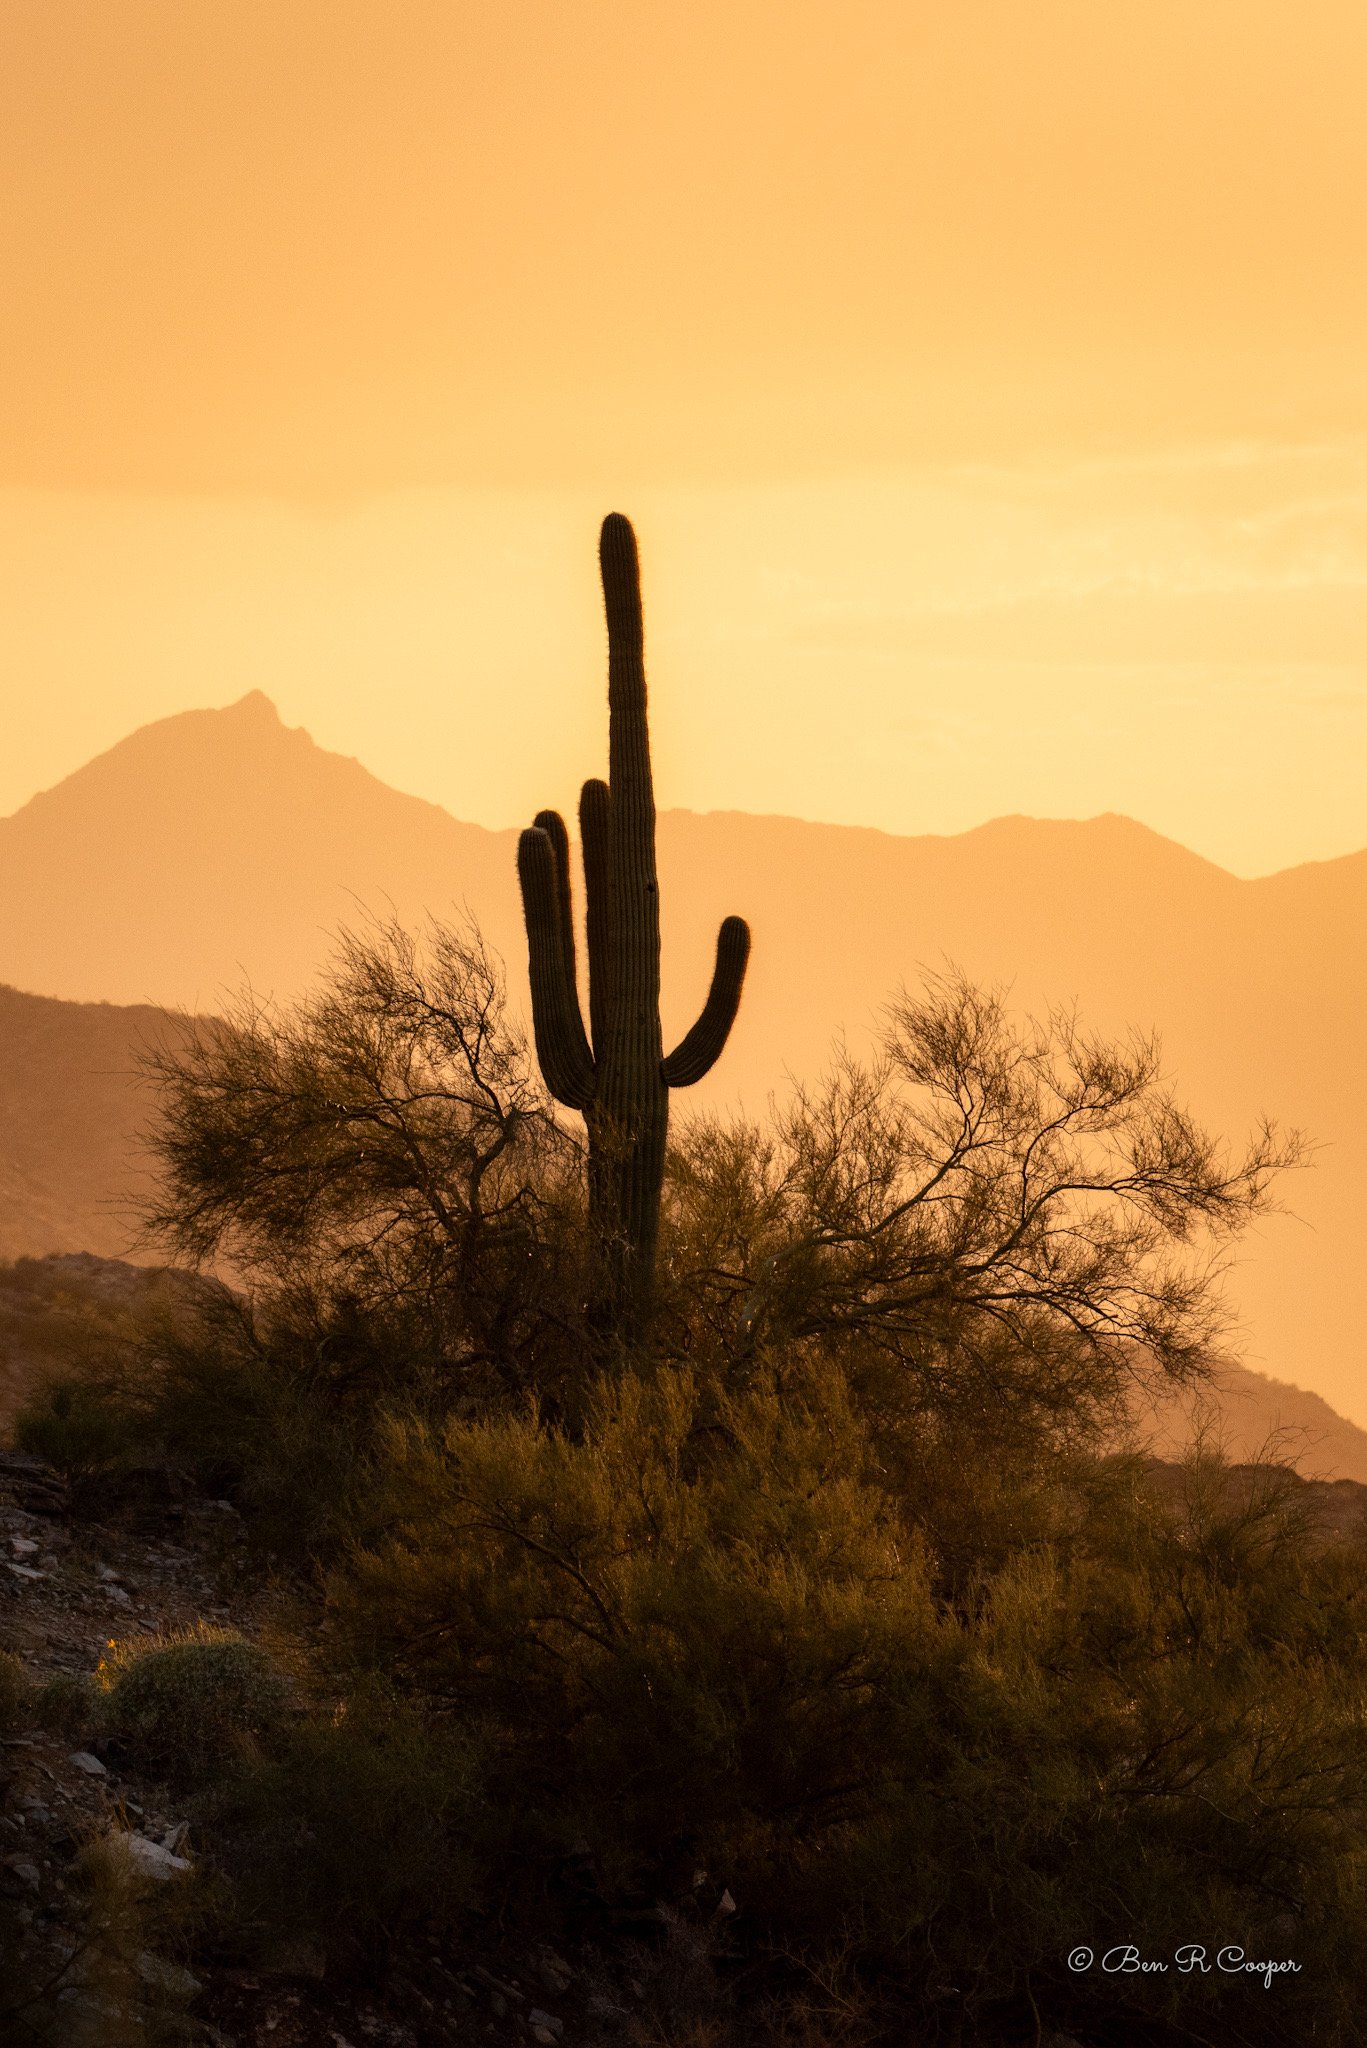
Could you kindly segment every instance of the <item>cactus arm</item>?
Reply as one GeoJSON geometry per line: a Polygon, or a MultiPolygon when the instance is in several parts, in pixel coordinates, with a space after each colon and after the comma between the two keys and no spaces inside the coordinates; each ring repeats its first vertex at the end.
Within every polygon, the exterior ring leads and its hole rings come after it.
{"type": "Polygon", "coordinates": [[[518,865],[528,940],[534,1033],[538,1057],[546,1084],[553,1096],[568,1107],[584,1112],[596,1094],[594,1069],[584,1032],[577,993],[563,947],[561,928],[561,893],[554,842],[545,829],[535,826],[520,834],[518,865]]]}
{"type": "Polygon", "coordinates": [[[556,917],[562,951],[571,988],[577,988],[577,970],[568,833],[563,819],[558,812],[549,809],[538,812],[533,822],[533,827],[544,832],[550,841],[554,860],[556,891],[556,917]]]}
{"type": "Polygon", "coordinates": [[[610,997],[612,912],[611,905],[611,794],[606,782],[593,778],[585,782],[580,797],[579,818],[586,901],[586,938],[589,972],[590,1029],[594,1054],[600,1058],[605,1048],[610,997]]]}
{"type": "Polygon", "coordinates": [[[737,1013],[750,950],[750,929],[742,918],[728,917],[722,924],[718,934],[714,972],[706,1002],[695,1024],[661,1065],[662,1076],[670,1087],[688,1086],[702,1079],[720,1056],[737,1013]]]}

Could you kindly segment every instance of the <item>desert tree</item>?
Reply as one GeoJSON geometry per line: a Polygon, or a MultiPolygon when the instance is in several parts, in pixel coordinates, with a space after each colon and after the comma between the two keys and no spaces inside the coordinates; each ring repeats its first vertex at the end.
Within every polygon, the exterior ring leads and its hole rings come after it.
{"type": "Polygon", "coordinates": [[[223,1019],[197,1020],[146,1055],[160,1103],[152,1138],[163,1176],[148,1220],[149,1236],[194,1265],[216,1264],[277,1298],[322,1290],[340,1319],[358,1324],[394,1316],[426,1332],[426,1346],[452,1375],[517,1385],[532,1377],[547,1345],[571,1343],[581,1279],[576,1270],[581,1171],[578,1143],[557,1122],[520,1034],[507,1017],[501,976],[474,927],[431,923],[416,937],[391,916],[341,934],[334,960],[316,992],[289,1011],[244,994],[223,1019]]]}
{"type": "Polygon", "coordinates": [[[1270,1205],[1273,1179],[1306,1156],[1301,1136],[1263,1123],[1237,1153],[1205,1131],[1165,1084],[1157,1040],[1134,1034],[1118,1043],[1084,1029],[1074,1011],[1056,1010],[1040,1021],[1014,1017],[1005,996],[950,971],[888,1005],[880,1044],[870,1060],[840,1050],[823,1081],[797,1088],[769,1125],[701,1118],[678,1133],[672,1159],[665,1253],[676,1346],[709,1348],[735,1372],[752,1356],[820,1345],[932,1411],[1001,1420],[1013,1412],[1066,1418],[1112,1412],[1135,1380],[1189,1381],[1205,1373],[1228,1318],[1221,1282],[1239,1232],[1270,1205]]]}

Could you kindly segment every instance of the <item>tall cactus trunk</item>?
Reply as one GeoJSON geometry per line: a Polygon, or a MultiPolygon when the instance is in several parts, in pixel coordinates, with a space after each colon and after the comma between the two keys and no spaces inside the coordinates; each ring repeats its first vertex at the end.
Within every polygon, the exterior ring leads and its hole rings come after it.
{"type": "Polygon", "coordinates": [[[605,1339],[629,1350],[641,1344],[649,1327],[668,1126],[669,1090],[700,1079],[720,1055],[736,1012],[749,953],[749,931],[742,920],[728,917],[721,928],[711,990],[699,1019],[672,1055],[663,1059],[659,1005],[660,969],[659,899],[638,561],[634,534],[626,518],[613,513],[602,524],[600,556],[609,638],[610,783],[586,782],[580,804],[590,985],[590,1037],[584,1030],[575,977],[575,941],[566,828],[557,814],[543,811],[518,843],[538,1057],[551,1094],[585,1116],[589,1142],[589,1214],[596,1273],[592,1318],[605,1339]]]}
{"type": "Polygon", "coordinates": [[[607,1309],[628,1345],[640,1340],[650,1312],[668,1121],[668,1090],[661,1071],[659,895],[655,851],[655,808],[649,746],[638,560],[634,534],[621,516],[605,520],[600,540],[600,559],[609,637],[610,891],[610,1000],[598,1066],[598,1089],[589,1128],[591,1149],[597,1149],[600,1212],[595,1226],[606,1269],[607,1309]]]}

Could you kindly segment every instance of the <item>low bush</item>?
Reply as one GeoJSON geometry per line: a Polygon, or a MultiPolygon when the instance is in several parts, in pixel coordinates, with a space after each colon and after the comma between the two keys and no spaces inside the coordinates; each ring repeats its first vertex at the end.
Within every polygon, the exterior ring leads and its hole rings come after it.
{"type": "Polygon", "coordinates": [[[634,1883],[662,1847],[705,1825],[720,1869],[742,1852],[763,1862],[782,1834],[795,1840],[878,1793],[884,1770],[899,1771],[891,1740],[940,1682],[953,1648],[939,1627],[915,1534],[868,1478],[874,1454],[865,1429],[831,1382],[823,1411],[768,1386],[741,1397],[707,1399],[682,1371],[647,1382],[629,1376],[599,1391],[585,1436],[575,1440],[529,1416],[449,1427],[441,1445],[420,1429],[397,1433],[394,1503],[400,1534],[335,1583],[338,1620],[358,1655],[395,1670],[430,1700],[500,1734],[522,1786],[548,1789],[513,1801],[523,1826],[554,1820],[550,1836],[600,1835],[619,1883],[634,1883]],[[602,1837],[601,1789],[612,1784],[610,1839],[602,1837]],[[858,1785],[848,1783],[848,1756],[867,1750],[858,1785]]]}
{"type": "Polygon", "coordinates": [[[98,1715],[101,1697],[100,1689],[91,1678],[83,1674],[57,1672],[35,1689],[32,1713],[37,1724],[52,1733],[74,1738],[84,1734],[93,1727],[98,1715]]]}
{"type": "Polygon", "coordinates": [[[148,1767],[176,1778],[192,1777],[233,1754],[245,1738],[269,1730],[279,1722],[289,1702],[289,1684],[267,1654],[235,1632],[202,1626],[181,1633],[111,1642],[95,1676],[102,1693],[101,1720],[148,1767]]]}
{"type": "Polygon", "coordinates": [[[134,1434],[125,1405],[110,1397],[95,1379],[66,1373],[40,1386],[15,1419],[15,1440],[20,1449],[39,1457],[69,1479],[82,1480],[115,1466],[134,1443],[134,1434]]]}
{"type": "Polygon", "coordinates": [[[448,1725],[435,1723],[378,1683],[370,1683],[333,1707],[301,1716],[270,1750],[243,1759],[211,1796],[209,1813],[225,1850],[234,1892],[234,1939],[259,1957],[297,1946],[319,1951],[330,1965],[344,1970],[373,1965],[418,1921],[447,1925],[475,1894],[475,1839],[484,1825],[478,1755],[468,1738],[448,1725]]]}
{"type": "MultiPolygon", "coordinates": [[[[1242,2040],[1286,2039],[1288,2026],[1345,2027],[1356,1972],[1351,1943],[1367,1909],[1367,1720],[1367,1577],[1361,1545],[1329,1545],[1305,1524],[1293,1480],[1249,1486],[1198,1460],[1180,1497],[1164,1501],[1132,1459],[1026,1488],[1023,1541],[968,1578],[943,1572],[912,1497],[893,1488],[879,1439],[851,1404],[840,1375],[812,1368],[727,1394],[673,1370],[604,1387],[582,1435],[572,1437],[531,1415],[400,1434],[395,1444],[395,1536],[334,1579],[335,1610],[352,1650],[479,1731],[491,1758],[487,1797],[503,1818],[502,1863],[544,1862],[581,1834],[594,1846],[605,1895],[677,1896],[703,1868],[740,1903],[749,1943],[819,1957],[837,1935],[858,1966],[927,2022],[946,1983],[966,2016],[1008,2030],[1036,2006],[1056,2027],[1086,2029],[1119,2013],[1207,2029],[1228,2016],[1237,1993],[1196,1973],[1098,1983],[1070,1974],[1064,1958],[1082,1941],[1101,1953],[1142,1933],[1148,1954],[1196,1941],[1298,1960],[1273,2009],[1240,2004],[1242,2040]]],[[[962,1468],[958,1486],[1009,1518],[1001,1470],[962,1468]]]]}

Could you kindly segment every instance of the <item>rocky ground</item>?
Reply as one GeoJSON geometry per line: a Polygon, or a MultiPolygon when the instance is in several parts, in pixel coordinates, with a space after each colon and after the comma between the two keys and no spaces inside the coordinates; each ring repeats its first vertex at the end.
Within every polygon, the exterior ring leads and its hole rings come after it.
{"type": "MultiPolygon", "coordinates": [[[[573,1965],[551,1949],[510,1947],[491,1926],[487,1939],[451,1952],[450,1938],[434,1931],[394,1961],[381,1991],[330,1985],[317,1957],[296,1951],[267,1971],[155,1951],[126,1929],[121,1953],[117,1911],[109,1905],[110,1872],[123,1868],[143,1888],[176,1885],[214,1852],[165,1788],[138,1776],[109,1741],[23,1725],[0,1748],[0,1923],[10,1946],[0,1981],[0,2037],[61,2045],[177,2040],[237,2048],[420,2048],[477,2041],[493,2048],[552,2048],[664,2037],[641,2026],[648,1988],[625,1967],[609,1973],[578,1954],[573,1965]]],[[[243,1526],[229,1503],[200,1500],[167,1486],[103,1519],[72,1515],[63,1482],[35,1459],[0,1451],[0,1645],[18,1655],[32,1684],[78,1683],[94,1673],[110,1640],[209,1620],[252,1634],[269,1623],[274,1594],[248,1562],[243,1526]]],[[[646,1975],[659,1961],[643,1951],[639,1966],[646,1975]]]]}

